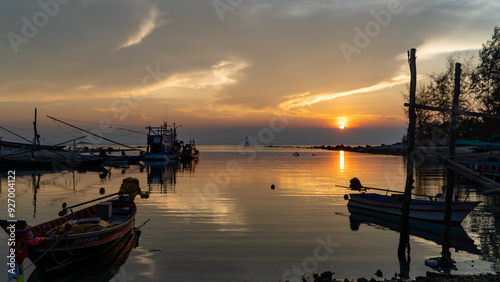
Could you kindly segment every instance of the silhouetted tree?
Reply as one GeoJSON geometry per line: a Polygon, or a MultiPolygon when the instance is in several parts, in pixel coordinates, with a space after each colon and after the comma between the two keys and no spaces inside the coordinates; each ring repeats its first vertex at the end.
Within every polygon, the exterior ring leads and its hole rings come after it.
{"type": "MultiPolygon", "coordinates": [[[[417,88],[416,103],[436,107],[447,108],[451,108],[454,89],[454,81],[455,65],[458,61],[462,64],[461,83],[461,91],[459,107],[464,110],[472,110],[477,108],[477,103],[472,88],[472,78],[476,67],[473,62],[475,58],[465,53],[455,53],[447,58],[446,66],[446,70],[440,73],[435,73],[428,75],[428,82],[419,84],[417,88]]],[[[443,144],[447,142],[444,137],[448,134],[450,116],[448,113],[417,109],[417,140],[421,141],[426,140],[432,140],[437,144],[443,144]]],[[[478,119],[471,117],[459,116],[458,130],[459,138],[470,138],[474,135],[478,119]]],[[[405,99],[408,100],[408,95],[405,93],[405,99]]]]}
{"type": "Polygon", "coordinates": [[[477,99],[481,102],[483,111],[487,113],[500,114],[500,28],[495,26],[492,39],[483,44],[482,50],[479,53],[479,63],[477,67],[476,72],[473,78],[475,90],[477,95],[477,99]]]}
{"type": "MultiPolygon", "coordinates": [[[[500,28],[495,26],[492,39],[483,44],[482,50],[479,53],[479,63],[473,77],[473,86],[476,93],[476,98],[481,104],[481,110],[484,112],[497,115],[500,114],[500,28]]],[[[488,137],[500,133],[500,121],[492,119],[484,119],[484,120],[480,127],[480,134],[484,139],[488,140],[488,137]]]]}

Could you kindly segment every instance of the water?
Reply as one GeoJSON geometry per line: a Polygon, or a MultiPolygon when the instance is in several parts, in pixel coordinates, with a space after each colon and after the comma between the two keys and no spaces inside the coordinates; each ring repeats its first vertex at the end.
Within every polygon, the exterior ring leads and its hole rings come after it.
{"type": "MultiPolygon", "coordinates": [[[[397,254],[399,234],[387,219],[377,220],[362,214],[349,214],[344,197],[348,190],[334,185],[348,185],[351,177],[358,177],[364,186],[404,190],[405,167],[403,157],[293,148],[248,148],[243,151],[234,146],[198,146],[201,152],[199,162],[170,162],[163,166],[130,166],[126,168],[111,168],[108,174],[98,171],[25,174],[16,170],[16,219],[26,219],[31,226],[56,218],[62,203],[74,204],[99,197],[98,189],[105,186],[107,194],[117,192],[123,178],[131,176],[140,180],[142,190],[151,192],[150,199],[137,199],[136,226],[150,219],[142,229],[138,246],[132,250],[123,265],[111,271],[115,276],[112,281],[281,281],[298,281],[301,273],[332,271],[335,278],[375,277],[375,273],[379,268],[387,279],[400,272],[397,254]],[[297,157],[293,156],[294,151],[301,154],[297,157]]],[[[475,191],[471,191],[468,199],[485,201],[454,231],[457,236],[452,253],[458,269],[455,273],[495,272],[499,268],[499,203],[497,198],[485,198],[475,191]]],[[[441,246],[436,243],[440,235],[425,234],[417,230],[411,237],[411,254],[410,276],[424,275],[430,268],[424,265],[425,259],[440,256],[441,246]]],[[[444,172],[438,165],[417,168],[416,192],[434,195],[442,191],[444,172]]],[[[0,218],[6,218],[7,191],[6,177],[1,177],[0,218]]],[[[0,253],[7,254],[7,235],[0,233],[0,253]]],[[[6,258],[1,255],[0,263],[5,270],[6,258]]],[[[466,197],[466,191],[462,188],[459,192],[461,199],[466,197]]],[[[35,267],[29,267],[26,272],[28,277],[35,267]]],[[[1,281],[7,274],[0,273],[1,281]]],[[[25,268],[32,263],[25,261],[25,268]]]]}

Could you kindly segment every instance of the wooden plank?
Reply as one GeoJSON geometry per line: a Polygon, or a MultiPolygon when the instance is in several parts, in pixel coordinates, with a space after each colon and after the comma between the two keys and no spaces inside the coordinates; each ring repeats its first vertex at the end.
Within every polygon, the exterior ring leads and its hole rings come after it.
{"type": "MultiPolygon", "coordinates": [[[[472,112],[468,111],[458,110],[457,112],[459,115],[472,116],[487,118],[496,119],[500,119],[500,115],[496,115],[484,113],[472,112]]],[[[452,109],[438,107],[428,106],[420,104],[415,104],[415,108],[418,109],[422,109],[427,110],[444,112],[451,113],[452,109]]],[[[404,103],[404,106],[409,107],[409,103],[404,103]]]]}

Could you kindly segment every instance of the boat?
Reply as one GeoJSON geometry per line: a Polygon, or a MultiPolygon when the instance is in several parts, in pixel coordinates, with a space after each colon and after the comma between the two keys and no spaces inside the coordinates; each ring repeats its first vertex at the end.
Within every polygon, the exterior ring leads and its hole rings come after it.
{"type": "Polygon", "coordinates": [[[169,160],[178,159],[180,155],[180,145],[176,138],[176,128],[174,123],[173,126],[170,126],[165,123],[159,127],[145,127],[148,129],[147,142],[147,150],[144,157],[144,161],[164,161],[169,160]]]}
{"type": "MultiPolygon", "coordinates": [[[[374,193],[364,193],[352,193],[348,195],[348,207],[354,207],[361,208],[394,215],[401,216],[403,194],[397,194],[385,195],[374,193]]],[[[410,218],[431,221],[444,221],[445,201],[415,199],[411,199],[409,216],[410,218]]],[[[451,222],[456,223],[461,223],[475,207],[481,203],[480,201],[453,201],[452,204],[451,222]]]]}
{"type": "Polygon", "coordinates": [[[16,243],[16,253],[15,260],[18,265],[22,265],[24,258],[28,257],[38,269],[48,273],[62,269],[75,264],[94,259],[101,255],[103,251],[111,247],[121,238],[130,234],[135,222],[136,208],[134,201],[135,196],[141,193],[137,178],[124,178],[120,192],[103,197],[71,207],[67,207],[63,203],[63,210],[59,213],[61,217],[30,227],[25,220],[0,220],[0,225],[8,234],[15,233],[16,243]],[[116,198],[73,212],[71,208],[118,194],[116,198]],[[66,215],[67,211],[71,212],[66,215]]]}
{"type": "MultiPolygon", "coordinates": [[[[25,169],[30,168],[39,168],[68,169],[96,166],[100,166],[104,160],[96,157],[83,155],[71,150],[64,149],[66,146],[62,144],[84,138],[80,137],[66,142],[54,145],[40,145],[40,136],[37,129],[37,110],[35,107],[34,123],[33,121],[34,131],[33,143],[23,143],[4,141],[0,141],[0,167],[25,169]]],[[[29,140],[1,126],[0,128],[24,140],[29,142],[29,140]]]]}
{"type": "Polygon", "coordinates": [[[59,270],[56,272],[46,272],[37,268],[33,271],[28,280],[28,282],[43,281],[60,282],[73,281],[110,281],[121,272],[120,269],[124,264],[133,248],[138,246],[141,231],[134,227],[128,234],[119,239],[112,245],[100,253],[100,255],[94,258],[87,264],[79,264],[79,268],[69,267],[59,270]]]}
{"type": "MultiPolygon", "coordinates": [[[[0,140],[0,146],[7,147],[15,148],[32,149],[35,147],[32,143],[22,143],[16,142],[4,141],[0,140]]],[[[39,149],[43,149],[59,151],[63,150],[66,146],[67,145],[37,145],[36,147],[39,149]]]]}
{"type": "Polygon", "coordinates": [[[67,168],[72,169],[101,166],[105,159],[89,156],[87,156],[67,151],[58,151],[57,154],[52,157],[51,156],[52,151],[47,151],[44,157],[32,157],[37,154],[39,156],[45,153],[44,150],[39,150],[33,154],[29,153],[21,154],[17,154],[14,156],[6,156],[0,157],[0,167],[17,168],[52,168],[65,169],[67,168]]]}
{"type": "Polygon", "coordinates": [[[469,168],[480,173],[480,174],[488,176],[493,178],[498,177],[500,176],[500,162],[486,161],[483,161],[479,162],[466,162],[465,165],[469,168]]]}
{"type": "Polygon", "coordinates": [[[194,139],[188,143],[183,145],[180,154],[180,158],[183,159],[191,159],[198,158],[200,154],[199,150],[196,149],[194,139]]]}

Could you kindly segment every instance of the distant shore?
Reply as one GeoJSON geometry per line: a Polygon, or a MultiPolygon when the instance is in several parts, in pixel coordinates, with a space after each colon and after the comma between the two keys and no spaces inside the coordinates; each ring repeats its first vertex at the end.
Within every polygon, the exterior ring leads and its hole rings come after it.
{"type": "Polygon", "coordinates": [[[388,145],[382,144],[378,146],[367,145],[365,146],[336,145],[307,146],[307,145],[302,146],[298,145],[269,145],[265,147],[290,148],[318,149],[328,150],[343,151],[366,153],[378,154],[393,155],[405,155],[405,146],[401,143],[394,143],[396,144],[388,145]]]}
{"type": "MultiPolygon", "coordinates": [[[[269,145],[265,147],[287,148],[316,149],[339,151],[345,151],[363,153],[378,154],[389,155],[404,156],[406,153],[406,149],[403,143],[400,142],[389,145],[383,144],[377,146],[375,145],[358,146],[342,145],[328,145],[314,146],[302,145],[304,146],[296,145],[269,145]]],[[[492,157],[500,160],[500,153],[498,150],[488,151],[475,151],[469,147],[456,147],[456,160],[463,161],[484,161],[487,159],[492,157]]],[[[448,147],[444,146],[439,147],[417,147],[416,153],[421,156],[430,156],[438,154],[445,157],[448,153],[448,147]]],[[[427,161],[433,163],[432,158],[427,158],[427,161]]]]}

